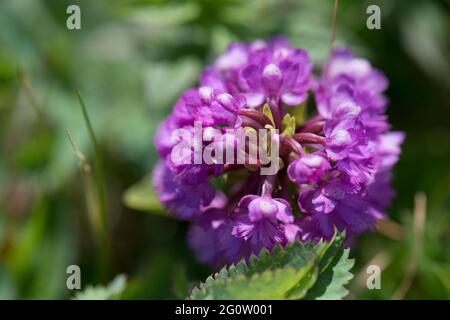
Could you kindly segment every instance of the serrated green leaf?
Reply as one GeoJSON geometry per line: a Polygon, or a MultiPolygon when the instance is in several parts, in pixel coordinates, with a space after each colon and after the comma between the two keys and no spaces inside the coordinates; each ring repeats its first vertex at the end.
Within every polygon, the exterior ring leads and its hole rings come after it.
{"type": "Polygon", "coordinates": [[[336,233],[332,240],[328,243],[321,243],[320,257],[319,262],[319,275],[317,280],[313,287],[308,292],[305,298],[307,299],[322,300],[335,300],[344,298],[348,294],[348,290],[345,287],[353,277],[352,273],[350,271],[354,264],[354,259],[349,259],[349,249],[344,249],[343,243],[346,235],[336,233]]]}
{"type": "Polygon", "coordinates": [[[118,275],[106,286],[89,286],[83,291],[76,294],[75,297],[76,300],[108,300],[117,299],[120,295],[125,289],[126,285],[126,279],[125,275],[118,275]]]}
{"type": "Polygon", "coordinates": [[[304,298],[310,288],[313,286],[317,279],[318,273],[318,269],[316,265],[312,264],[310,268],[305,269],[305,274],[296,285],[287,292],[285,296],[288,299],[292,300],[296,300],[304,298]]]}
{"type": "MultiPolygon", "coordinates": [[[[192,291],[190,299],[282,299],[286,298],[286,293],[299,283],[305,277],[312,278],[310,274],[315,269],[316,259],[316,254],[312,246],[306,246],[301,243],[297,242],[284,248],[277,246],[270,253],[266,250],[262,250],[258,257],[251,256],[248,263],[241,261],[235,265],[223,268],[217,273],[207,278],[206,281],[192,291]],[[263,289],[259,283],[254,282],[262,281],[268,285],[263,289]]],[[[305,285],[310,283],[308,281],[304,281],[305,285]]]]}
{"type": "Polygon", "coordinates": [[[206,281],[193,290],[189,298],[194,299],[300,299],[304,298],[311,299],[341,299],[348,293],[344,287],[353,276],[349,271],[353,265],[353,260],[348,259],[349,250],[343,248],[344,235],[336,234],[329,243],[322,241],[315,245],[308,242],[304,244],[299,242],[289,245],[284,248],[277,246],[270,252],[262,250],[258,256],[251,256],[247,262],[241,261],[235,265],[223,268],[217,273],[207,278],[206,281]]]}
{"type": "Polygon", "coordinates": [[[193,299],[279,299],[286,299],[286,294],[292,287],[293,283],[299,282],[310,272],[312,264],[299,269],[294,267],[278,268],[274,270],[267,270],[263,272],[254,274],[250,277],[246,277],[243,273],[232,277],[224,278],[223,275],[215,279],[209,278],[203,288],[194,290],[190,298],[193,299]]]}

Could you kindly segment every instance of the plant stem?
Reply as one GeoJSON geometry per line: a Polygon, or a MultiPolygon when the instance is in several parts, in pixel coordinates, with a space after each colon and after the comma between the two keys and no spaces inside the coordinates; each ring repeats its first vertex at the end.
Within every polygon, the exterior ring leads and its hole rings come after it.
{"type": "Polygon", "coordinates": [[[320,136],[313,133],[298,133],[294,135],[294,139],[299,142],[301,143],[308,144],[320,144],[324,145],[326,142],[326,141],[325,137],[320,136]]]}
{"type": "Polygon", "coordinates": [[[263,196],[270,197],[272,196],[272,193],[274,188],[276,177],[276,175],[271,175],[266,177],[262,185],[261,195],[263,196]]]}
{"type": "Polygon", "coordinates": [[[89,133],[90,139],[94,147],[94,174],[98,201],[98,209],[100,233],[100,252],[101,268],[106,279],[109,275],[109,262],[111,261],[110,244],[108,233],[108,229],[106,209],[104,177],[101,153],[93,128],[88,115],[86,107],[79,91],[77,91],[77,95],[82,111],[85,122],[89,133]]]}
{"type": "Polygon", "coordinates": [[[334,3],[332,19],[332,30],[330,38],[329,48],[329,52],[328,59],[330,59],[332,52],[335,39],[336,35],[336,23],[337,13],[339,2],[339,0],[335,0],[334,3]]]}

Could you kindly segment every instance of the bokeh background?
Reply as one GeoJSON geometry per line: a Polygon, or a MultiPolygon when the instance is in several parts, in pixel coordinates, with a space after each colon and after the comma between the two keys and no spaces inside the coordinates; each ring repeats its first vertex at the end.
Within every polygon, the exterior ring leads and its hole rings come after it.
{"type": "MultiPolygon", "coordinates": [[[[118,290],[114,297],[149,299],[184,298],[193,283],[206,277],[212,271],[197,263],[186,244],[186,224],[170,218],[153,197],[147,183],[157,156],[152,141],[156,125],[170,112],[172,105],[182,91],[195,84],[199,71],[234,40],[249,41],[283,34],[295,45],[309,50],[312,60],[319,66],[328,53],[333,0],[247,0],[141,1],[11,0],[1,0],[0,5],[0,299],[30,298],[61,299],[74,297],[75,293],[66,288],[67,265],[80,265],[82,286],[105,285],[118,274],[126,275],[127,285],[119,278],[109,287],[97,289],[98,297],[106,297],[108,290],[118,290]],[[81,30],[68,30],[66,9],[71,3],[81,6],[81,30]],[[97,149],[93,145],[76,93],[78,89],[81,93],[96,136],[97,149]],[[96,182],[104,180],[105,210],[101,211],[96,182]],[[76,154],[69,141],[67,128],[77,151],[85,155],[76,154]]],[[[388,114],[394,129],[407,132],[400,163],[396,166],[394,184],[397,195],[389,211],[391,221],[380,226],[380,232],[364,235],[351,251],[356,260],[355,277],[351,284],[351,299],[433,299],[450,299],[450,2],[445,0],[391,0],[349,1],[341,0],[338,8],[336,45],[346,45],[384,71],[390,81],[388,114]],[[383,269],[381,290],[368,290],[365,285],[367,264],[377,264],[383,269]],[[373,3],[381,7],[381,30],[368,30],[366,8],[373,3]]]]}

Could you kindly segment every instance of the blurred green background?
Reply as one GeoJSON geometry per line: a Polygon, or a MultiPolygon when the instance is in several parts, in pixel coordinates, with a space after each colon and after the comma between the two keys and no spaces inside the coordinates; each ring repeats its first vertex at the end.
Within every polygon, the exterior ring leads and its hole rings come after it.
{"type": "MultiPolygon", "coordinates": [[[[169,113],[172,105],[182,91],[195,84],[199,71],[234,40],[249,41],[279,35],[286,35],[294,45],[307,49],[318,66],[328,53],[333,1],[217,0],[176,1],[2,0],[0,4],[0,299],[32,298],[59,299],[71,298],[75,294],[66,287],[67,265],[80,265],[83,289],[89,284],[105,285],[118,274],[125,274],[128,282],[119,295],[123,298],[158,299],[183,298],[192,284],[210,274],[208,267],[197,264],[186,243],[186,224],[170,219],[146,194],[144,183],[127,200],[132,207],[153,207],[148,213],[128,208],[122,200],[125,191],[144,177],[148,177],[157,157],[152,141],[156,125],[169,113]],[[76,94],[77,89],[81,92],[96,135],[102,162],[105,190],[106,224],[96,209],[100,200],[96,197],[95,178],[80,161],[69,142],[66,130],[69,129],[76,148],[93,164],[96,154],[76,94]],[[66,9],[71,3],[81,6],[81,30],[68,30],[66,9]]],[[[393,222],[383,225],[381,232],[364,235],[351,252],[357,262],[349,299],[390,298],[450,299],[450,1],[405,0],[340,1],[338,10],[336,44],[348,46],[386,73],[390,81],[388,114],[394,129],[407,132],[400,163],[396,166],[394,185],[398,195],[389,211],[393,222]],[[377,263],[383,270],[380,290],[367,290],[365,265],[377,263]],[[380,5],[382,19],[381,30],[368,30],[366,8],[372,4],[380,5]]]]}

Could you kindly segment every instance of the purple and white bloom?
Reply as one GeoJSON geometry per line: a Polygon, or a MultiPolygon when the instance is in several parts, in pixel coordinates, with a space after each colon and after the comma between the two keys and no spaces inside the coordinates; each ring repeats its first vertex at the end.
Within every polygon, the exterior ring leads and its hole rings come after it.
{"type": "Polygon", "coordinates": [[[318,153],[312,153],[300,157],[289,164],[287,171],[289,178],[294,182],[299,185],[304,184],[312,184],[316,183],[325,177],[325,176],[331,168],[330,164],[326,157],[318,153]]]}
{"type": "Polygon", "coordinates": [[[156,193],[164,205],[178,218],[192,222],[188,232],[188,242],[199,260],[216,268],[248,258],[264,249],[271,250],[277,245],[283,246],[296,240],[305,241],[331,238],[335,229],[346,232],[348,243],[365,231],[374,230],[375,222],[387,216],[386,209],[395,193],[390,186],[393,165],[399,160],[404,133],[391,131],[385,112],[387,100],[383,93],[389,83],[385,76],[364,59],[356,57],[345,49],[334,50],[318,78],[312,78],[313,67],[305,50],[292,47],[286,39],[278,38],[271,41],[256,41],[252,43],[234,43],[215,61],[200,74],[199,87],[186,90],[175,104],[172,112],[157,129],[154,142],[162,160],[154,167],[153,180],[156,193]],[[265,163],[232,162],[192,163],[196,149],[202,151],[214,146],[220,154],[226,149],[236,151],[241,142],[245,149],[238,154],[246,160],[251,159],[250,150],[256,147],[270,148],[265,138],[249,142],[236,133],[265,129],[275,130],[270,135],[279,139],[279,151],[274,173],[265,175],[265,163]],[[308,120],[298,119],[295,128],[285,131],[288,126],[282,119],[288,112],[292,118],[299,105],[305,103],[312,94],[317,109],[308,120]],[[196,141],[195,122],[202,123],[201,137],[216,131],[222,135],[206,141],[196,141]],[[171,134],[181,129],[192,143],[180,146],[179,140],[171,134]],[[269,107],[273,119],[268,119],[265,104],[269,107]],[[180,158],[174,158],[180,152],[180,158]]]}
{"type": "Polygon", "coordinates": [[[201,84],[211,86],[217,89],[226,90],[233,94],[242,93],[246,98],[247,106],[252,107],[260,106],[266,102],[274,101],[280,104],[288,106],[295,106],[305,101],[307,97],[307,92],[310,88],[312,83],[311,77],[312,65],[305,50],[293,48],[285,38],[278,38],[269,42],[259,41],[246,45],[236,43],[231,45],[224,55],[220,56],[214,65],[206,70],[201,77],[201,84]]]}
{"type": "Polygon", "coordinates": [[[245,101],[242,95],[237,95],[233,96],[227,92],[207,86],[203,86],[197,89],[192,89],[185,92],[182,98],[189,113],[193,116],[195,120],[200,121],[206,126],[212,126],[223,125],[234,126],[238,120],[238,112],[244,107],[245,101]]]}
{"type": "Polygon", "coordinates": [[[161,162],[155,166],[153,173],[153,183],[157,195],[162,203],[172,212],[178,217],[183,220],[190,219],[200,214],[203,207],[207,207],[213,201],[216,191],[212,185],[207,181],[191,185],[178,180],[171,169],[161,162]]]}
{"type": "Polygon", "coordinates": [[[285,199],[279,198],[273,199],[267,196],[247,195],[240,200],[238,206],[228,224],[228,227],[221,231],[219,242],[227,262],[231,263],[238,258],[248,258],[251,253],[258,254],[264,248],[271,250],[276,244],[283,245],[295,239],[298,226],[294,225],[294,217],[290,205],[285,199]]]}
{"type": "Polygon", "coordinates": [[[220,253],[220,249],[218,241],[218,230],[224,225],[227,220],[226,212],[221,208],[211,208],[206,210],[202,216],[195,220],[188,230],[188,242],[191,248],[195,251],[197,259],[201,262],[208,264],[214,267],[218,267],[218,266],[222,260],[220,253]]]}

